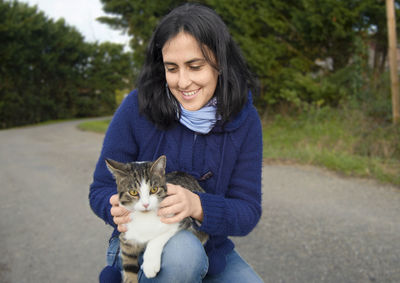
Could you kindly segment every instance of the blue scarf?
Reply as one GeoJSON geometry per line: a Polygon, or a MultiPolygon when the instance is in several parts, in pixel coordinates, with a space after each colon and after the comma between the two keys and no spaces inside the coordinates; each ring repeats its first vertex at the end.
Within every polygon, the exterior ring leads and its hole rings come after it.
{"type": "Polygon", "coordinates": [[[184,109],[180,104],[181,112],[180,123],[197,133],[205,134],[209,133],[214,126],[218,119],[216,114],[217,112],[216,102],[216,98],[210,100],[210,102],[200,109],[196,111],[191,111],[184,109]]]}

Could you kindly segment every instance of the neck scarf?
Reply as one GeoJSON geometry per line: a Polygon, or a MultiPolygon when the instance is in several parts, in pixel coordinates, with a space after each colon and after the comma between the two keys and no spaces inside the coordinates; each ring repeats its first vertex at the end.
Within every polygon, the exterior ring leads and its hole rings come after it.
{"type": "Polygon", "coordinates": [[[180,104],[181,112],[180,123],[197,133],[205,134],[209,133],[214,126],[217,121],[217,114],[216,99],[214,98],[202,108],[196,111],[191,111],[184,109],[180,104]]]}

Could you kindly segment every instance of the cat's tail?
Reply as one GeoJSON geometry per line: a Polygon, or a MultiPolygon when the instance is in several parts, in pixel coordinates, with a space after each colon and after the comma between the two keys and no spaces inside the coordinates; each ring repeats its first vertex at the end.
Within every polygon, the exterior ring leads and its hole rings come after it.
{"type": "Polygon", "coordinates": [[[199,230],[195,228],[194,220],[192,218],[188,217],[181,221],[180,226],[181,229],[185,229],[193,233],[200,241],[203,245],[208,241],[209,237],[209,235],[204,232],[199,230]]]}
{"type": "Polygon", "coordinates": [[[200,241],[203,245],[208,241],[209,237],[209,235],[204,232],[200,231],[197,231],[199,230],[193,228],[193,232],[195,235],[200,241]]]}

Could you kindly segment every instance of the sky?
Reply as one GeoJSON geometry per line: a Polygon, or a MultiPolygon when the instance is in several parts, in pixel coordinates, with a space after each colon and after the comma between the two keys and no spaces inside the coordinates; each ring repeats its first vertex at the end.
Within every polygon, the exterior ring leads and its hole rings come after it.
{"type": "Polygon", "coordinates": [[[108,25],[97,22],[95,18],[106,15],[102,8],[101,0],[19,0],[19,2],[27,3],[31,6],[37,5],[39,10],[43,11],[47,16],[55,20],[60,18],[64,18],[67,24],[74,27],[85,37],[85,41],[89,42],[93,42],[97,41],[102,42],[108,41],[123,44],[127,47],[129,42],[129,36],[121,34],[121,30],[113,30],[108,25]]]}

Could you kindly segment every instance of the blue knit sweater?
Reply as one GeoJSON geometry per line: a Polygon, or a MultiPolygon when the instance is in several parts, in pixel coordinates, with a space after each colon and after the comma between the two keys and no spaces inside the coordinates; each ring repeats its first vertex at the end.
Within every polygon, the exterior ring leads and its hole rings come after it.
{"type": "Polygon", "coordinates": [[[183,171],[195,176],[206,193],[199,194],[203,210],[204,218],[199,229],[209,234],[210,238],[205,247],[210,262],[209,274],[216,274],[224,270],[225,264],[225,255],[232,250],[234,246],[227,236],[243,236],[249,233],[256,225],[261,215],[261,178],[262,156],[262,137],[261,124],[250,94],[248,101],[240,113],[223,127],[216,125],[210,133],[205,135],[197,134],[178,123],[172,129],[164,131],[159,129],[143,116],[139,114],[137,92],[133,91],[123,102],[116,112],[110,124],[105,137],[102,150],[94,174],[93,182],[90,187],[89,199],[92,210],[108,224],[114,227],[113,237],[118,233],[110,212],[109,198],[116,193],[116,186],[112,176],[106,168],[104,160],[110,158],[121,162],[142,161],[151,161],[163,154],[167,156],[166,172],[177,171],[183,171]]]}

